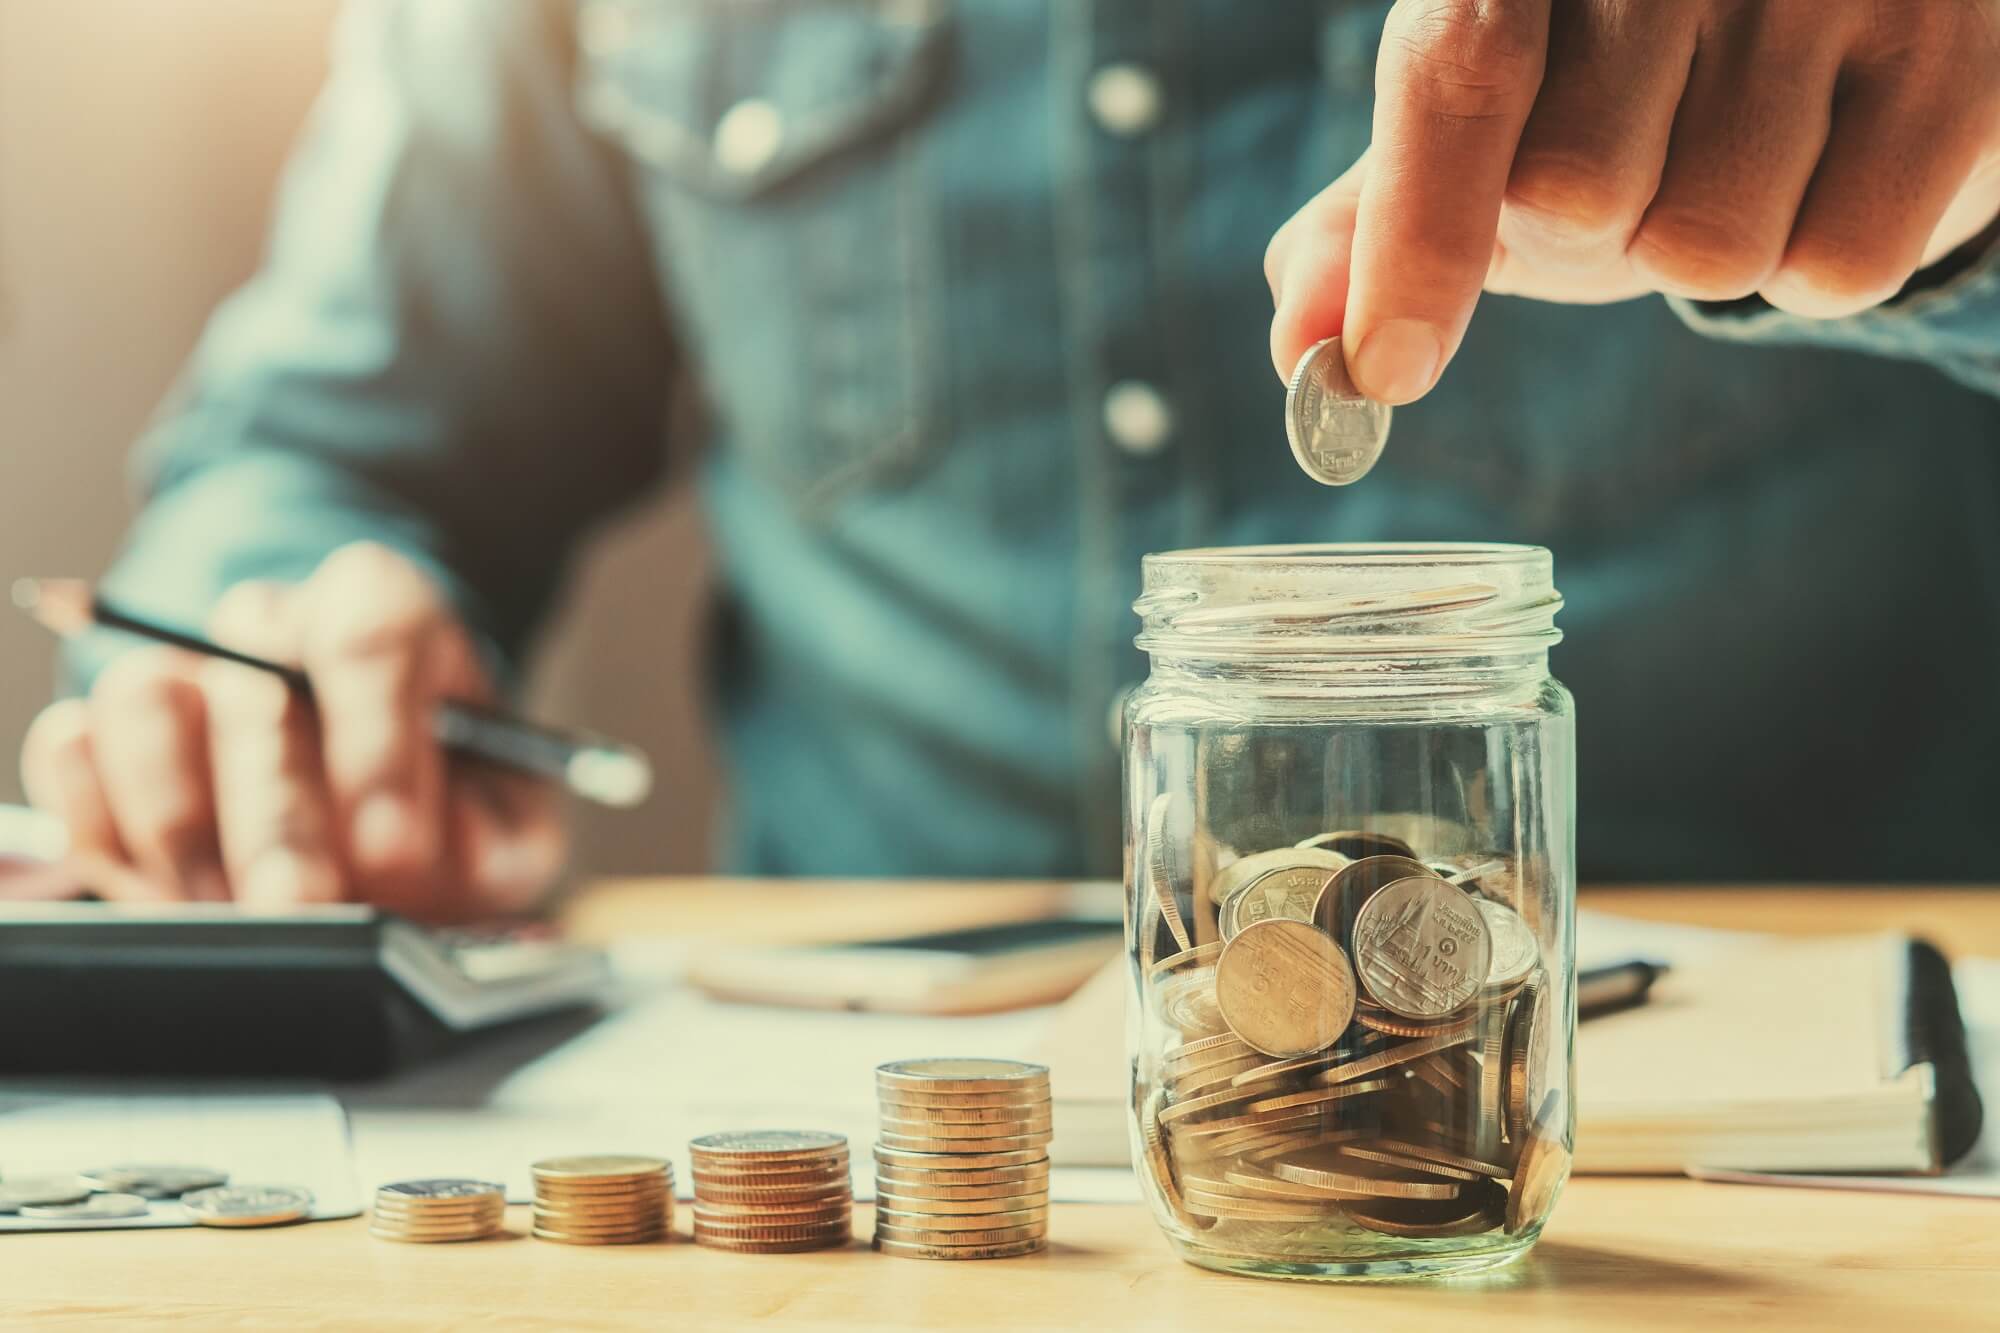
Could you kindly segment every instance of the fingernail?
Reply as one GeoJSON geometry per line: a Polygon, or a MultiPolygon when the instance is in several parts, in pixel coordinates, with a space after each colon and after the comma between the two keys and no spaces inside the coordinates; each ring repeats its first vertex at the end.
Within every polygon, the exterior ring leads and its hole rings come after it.
{"type": "Polygon", "coordinates": [[[355,810],[352,828],[353,850],[356,861],[371,865],[397,864],[417,858],[422,850],[419,846],[421,831],[408,803],[399,797],[388,793],[376,793],[365,798],[355,810]]]}
{"type": "Polygon", "coordinates": [[[336,897],[327,881],[328,870],[288,848],[278,847],[265,852],[254,861],[238,890],[238,901],[244,907],[254,909],[282,909],[306,902],[330,901],[336,897]]]}
{"type": "Polygon", "coordinates": [[[1361,342],[1349,366],[1356,383],[1367,396],[1390,405],[1399,405],[1418,399],[1433,386],[1443,358],[1444,342],[1438,330],[1427,322],[1413,319],[1395,319],[1379,325],[1361,342]]]}

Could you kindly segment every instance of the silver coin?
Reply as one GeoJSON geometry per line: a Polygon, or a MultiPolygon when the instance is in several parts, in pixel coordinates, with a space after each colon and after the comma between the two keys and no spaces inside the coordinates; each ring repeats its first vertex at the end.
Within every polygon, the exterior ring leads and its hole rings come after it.
{"type": "Polygon", "coordinates": [[[1285,422],[1290,448],[1304,473],[1325,485],[1350,485],[1371,470],[1382,453],[1390,429],[1391,407],[1363,397],[1349,375],[1339,338],[1327,338],[1307,350],[1296,367],[1287,388],[1285,422]]]}
{"type": "Polygon", "coordinates": [[[309,1190],[291,1186],[224,1186],[194,1192],[182,1197],[181,1201],[195,1221],[204,1225],[249,1227],[281,1224],[306,1218],[312,1207],[313,1197],[309,1190]]]}
{"type": "Polygon", "coordinates": [[[1356,915],[1353,935],[1355,970],[1370,996],[1383,1007],[1402,1018],[1425,1022],[1451,1015],[1473,999],[1486,984],[1491,962],[1491,932],[1472,899],[1429,872],[1395,881],[1371,896],[1356,915]]]}
{"type": "Polygon", "coordinates": [[[39,1220],[106,1220],[145,1216],[150,1210],[149,1201],[135,1193],[98,1193],[80,1201],[60,1204],[24,1205],[19,1210],[21,1217],[39,1220]]]}
{"type": "Polygon", "coordinates": [[[205,1167],[174,1165],[120,1165],[89,1170],[83,1173],[85,1180],[97,1189],[110,1192],[134,1194],[147,1199],[175,1198],[194,1190],[226,1185],[229,1173],[205,1167]]]}
{"type": "Polygon", "coordinates": [[[75,1175],[52,1174],[39,1176],[10,1178],[0,1182],[0,1213],[11,1213],[27,1206],[67,1204],[84,1199],[93,1191],[88,1182],[75,1175]]]}
{"type": "Polygon", "coordinates": [[[1220,912],[1226,909],[1233,898],[1247,890],[1263,876],[1275,870],[1305,867],[1318,869],[1328,876],[1346,867],[1349,858],[1321,847],[1279,847],[1242,856],[1219,869],[1209,887],[1209,896],[1220,912]]]}
{"type": "Polygon", "coordinates": [[[378,1197],[406,1198],[416,1200],[466,1199],[480,1199],[504,1196],[504,1188],[499,1184],[471,1179],[439,1178],[396,1182],[379,1186],[377,1193],[378,1197]]]}
{"type": "Polygon", "coordinates": [[[1268,871],[1234,894],[1223,904],[1219,918],[1220,932],[1225,940],[1233,939],[1245,927],[1266,919],[1281,917],[1308,923],[1313,922],[1315,906],[1321,893],[1336,872],[1320,865],[1294,865],[1268,871]]]}
{"type": "Polygon", "coordinates": [[[1473,900],[1488,928],[1492,946],[1486,986],[1489,990],[1508,990],[1526,980],[1540,964],[1539,944],[1532,930],[1514,909],[1485,898],[1473,900]]]}

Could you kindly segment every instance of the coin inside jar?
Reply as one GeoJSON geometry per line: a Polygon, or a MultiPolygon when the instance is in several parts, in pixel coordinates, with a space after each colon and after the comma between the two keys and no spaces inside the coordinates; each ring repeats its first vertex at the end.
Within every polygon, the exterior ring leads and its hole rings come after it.
{"type": "Polygon", "coordinates": [[[1264,873],[1232,895],[1220,908],[1219,927],[1224,940],[1233,939],[1245,926],[1273,918],[1282,918],[1311,923],[1316,902],[1333,874],[1322,866],[1282,866],[1264,873]]]}
{"type": "Polygon", "coordinates": [[[1411,857],[1386,853],[1354,860],[1328,881],[1315,905],[1312,920],[1337,940],[1351,940],[1353,926],[1360,910],[1373,896],[1392,883],[1413,876],[1427,876],[1431,873],[1418,861],[1411,857]]]}
{"type": "Polygon", "coordinates": [[[1483,989],[1490,969],[1491,942],[1487,924],[1475,905],[1462,892],[1427,872],[1391,883],[1368,899],[1356,915],[1354,928],[1355,972],[1371,998],[1396,1015],[1418,1021],[1445,1018],[1462,1008],[1483,989]]]}
{"type": "Polygon", "coordinates": [[[1313,925],[1277,917],[1248,926],[1226,945],[1215,970],[1215,1002],[1228,1026],[1244,1042],[1267,1055],[1285,1058],[1310,1054],[1331,1047],[1353,1020],[1356,980],[1348,959],[1333,938],[1313,925]]]}

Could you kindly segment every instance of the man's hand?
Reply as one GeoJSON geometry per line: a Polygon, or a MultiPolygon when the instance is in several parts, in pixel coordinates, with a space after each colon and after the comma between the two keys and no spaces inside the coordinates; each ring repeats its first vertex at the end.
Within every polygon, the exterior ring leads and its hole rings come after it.
{"type": "Polygon", "coordinates": [[[565,842],[555,794],[531,779],[446,759],[432,737],[429,716],[440,699],[483,701],[491,692],[470,639],[427,578],[404,558],[378,545],[358,544],[333,553],[304,585],[244,584],[230,590],[216,609],[209,632],[228,647],[302,666],[314,685],[310,704],[269,673],[161,647],[134,648],[105,668],[89,698],[57,702],[36,719],[24,746],[23,775],[32,802],[67,821],[76,868],[107,896],[139,900],[237,900],[266,908],[355,898],[423,919],[461,918],[524,908],[554,878],[565,842]]]}
{"type": "Polygon", "coordinates": [[[1759,294],[1779,310],[1826,319],[1862,311],[1892,296],[1915,271],[1981,234],[2000,213],[2000,3],[1995,0],[1401,0],[1390,14],[1380,49],[1372,143],[1362,160],[1279,229],[1265,256],[1275,301],[1271,354],[1282,378],[1315,340],[1341,334],[1357,385],[1373,398],[1398,405],[1426,394],[1457,349],[1481,289],[1564,302],[1607,302],[1655,292],[1716,301],[1759,294]]]}

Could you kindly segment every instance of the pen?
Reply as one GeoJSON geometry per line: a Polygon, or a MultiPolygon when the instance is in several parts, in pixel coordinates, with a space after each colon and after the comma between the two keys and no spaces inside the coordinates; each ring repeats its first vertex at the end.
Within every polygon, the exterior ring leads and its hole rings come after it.
{"type": "MultiPolygon", "coordinates": [[[[637,749],[592,736],[551,730],[489,708],[458,701],[443,701],[432,716],[432,734],[446,749],[558,782],[575,795],[609,807],[630,808],[642,802],[652,787],[650,760],[637,749]]],[[[300,669],[235,650],[124,611],[99,597],[83,580],[23,578],[13,583],[14,604],[60,637],[67,638],[95,625],[277,675],[308,700],[314,692],[307,674],[300,669]]]]}
{"type": "Polygon", "coordinates": [[[1579,1018],[1588,1018],[1639,1004],[1646,999],[1655,980],[1669,970],[1668,964],[1639,960],[1578,971],[1576,986],[1579,1018]]]}

